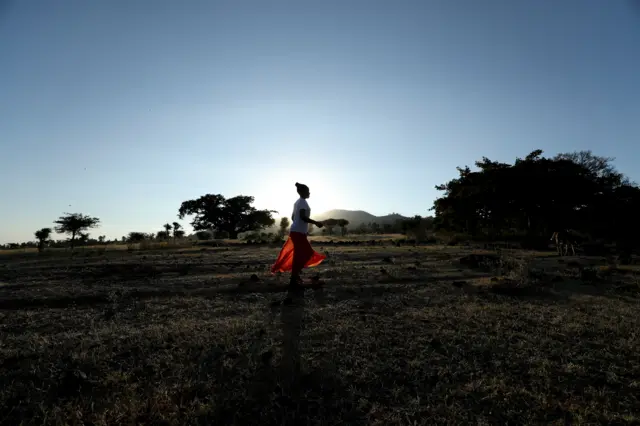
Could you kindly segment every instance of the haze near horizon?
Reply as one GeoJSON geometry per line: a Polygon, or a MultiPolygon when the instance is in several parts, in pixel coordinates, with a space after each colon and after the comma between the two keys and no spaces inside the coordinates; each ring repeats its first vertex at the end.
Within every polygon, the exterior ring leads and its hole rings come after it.
{"type": "MultiPolygon", "coordinates": [[[[598,155],[616,157],[615,166],[632,179],[640,180],[635,167],[640,159],[640,12],[631,1],[608,2],[589,0],[519,2],[499,1],[354,1],[296,2],[292,1],[94,2],[67,0],[59,2],[5,2],[0,9],[0,55],[2,62],[0,113],[2,120],[0,194],[2,201],[0,243],[32,240],[34,230],[48,226],[64,212],[79,212],[99,217],[102,225],[91,234],[115,238],[133,231],[151,232],[176,219],[180,202],[209,193],[255,196],[255,207],[277,210],[287,217],[296,198],[295,181],[310,185],[312,214],[334,209],[364,210],[380,217],[395,211],[405,216],[427,215],[438,193],[433,187],[456,176],[455,166],[471,165],[484,156],[507,163],[540,147],[547,154],[589,149],[598,155]]],[[[188,220],[180,221],[189,232],[188,220]]]]}

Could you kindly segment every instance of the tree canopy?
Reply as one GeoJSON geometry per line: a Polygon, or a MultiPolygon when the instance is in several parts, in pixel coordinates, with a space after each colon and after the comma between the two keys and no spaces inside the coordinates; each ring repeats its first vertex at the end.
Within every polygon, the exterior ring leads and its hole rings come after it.
{"type": "Polygon", "coordinates": [[[534,150],[523,159],[517,158],[513,164],[492,161],[485,157],[475,163],[478,170],[472,171],[469,167],[457,168],[459,176],[435,188],[444,194],[434,202],[435,224],[438,228],[464,232],[471,234],[497,235],[506,232],[520,232],[532,235],[546,235],[562,229],[571,229],[594,238],[613,240],[639,235],[637,216],[640,211],[640,188],[632,183],[611,164],[613,159],[594,155],[591,151],[560,154],[552,158],[543,158],[541,150],[534,150]]]}
{"type": "Polygon", "coordinates": [[[38,241],[38,250],[39,252],[43,251],[44,247],[48,240],[52,232],[52,228],[42,228],[34,233],[35,237],[38,241]]]}
{"type": "Polygon", "coordinates": [[[341,235],[344,236],[346,235],[347,231],[347,226],[348,226],[350,222],[348,220],[344,219],[338,219],[336,224],[341,228],[341,235]]]}
{"type": "Polygon", "coordinates": [[[196,199],[185,201],[180,205],[178,217],[182,219],[189,214],[194,216],[191,224],[196,231],[213,229],[218,232],[227,232],[230,239],[237,239],[239,233],[257,231],[276,224],[272,214],[277,212],[269,210],[259,210],[252,206],[255,197],[241,195],[227,199],[223,196],[218,194],[206,194],[196,199]]]}
{"type": "Polygon", "coordinates": [[[100,222],[98,218],[78,213],[66,213],[54,222],[56,225],[55,230],[57,233],[68,234],[71,236],[70,241],[71,248],[73,248],[76,237],[82,234],[83,240],[89,237],[81,232],[98,226],[100,222]]]}

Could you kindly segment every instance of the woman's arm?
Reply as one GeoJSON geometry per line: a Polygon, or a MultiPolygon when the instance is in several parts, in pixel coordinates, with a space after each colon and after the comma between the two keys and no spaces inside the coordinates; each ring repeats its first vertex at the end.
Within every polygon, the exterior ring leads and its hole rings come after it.
{"type": "Polygon", "coordinates": [[[315,221],[309,218],[306,209],[300,209],[300,217],[302,221],[309,224],[313,224],[315,226],[319,228],[322,228],[323,226],[322,222],[315,221]]]}

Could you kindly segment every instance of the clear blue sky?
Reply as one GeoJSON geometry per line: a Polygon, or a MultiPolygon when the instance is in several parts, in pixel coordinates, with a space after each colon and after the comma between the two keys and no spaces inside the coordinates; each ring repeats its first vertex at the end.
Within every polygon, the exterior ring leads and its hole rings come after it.
{"type": "Polygon", "coordinates": [[[255,195],[257,207],[277,209],[288,215],[295,198],[295,181],[310,184],[312,213],[333,208],[362,209],[380,215],[392,212],[426,215],[437,195],[434,186],[456,176],[455,166],[470,164],[483,156],[509,162],[539,147],[549,154],[590,148],[598,155],[614,156],[619,169],[639,181],[640,147],[640,8],[625,0],[466,1],[444,0],[203,1],[127,0],[92,1],[82,0],[1,1],[0,16],[0,242],[31,240],[36,229],[49,225],[63,212],[80,212],[100,217],[103,225],[91,234],[118,237],[132,231],[158,231],[163,223],[175,220],[180,202],[208,193],[255,195]]]}

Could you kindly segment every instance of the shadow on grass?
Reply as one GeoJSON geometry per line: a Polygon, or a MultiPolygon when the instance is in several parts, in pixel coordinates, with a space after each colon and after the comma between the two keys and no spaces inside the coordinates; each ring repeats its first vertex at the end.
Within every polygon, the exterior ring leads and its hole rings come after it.
{"type": "MultiPolygon", "coordinates": [[[[288,289],[280,309],[280,325],[281,335],[280,350],[281,356],[279,364],[271,365],[272,350],[261,354],[261,366],[254,372],[243,387],[243,398],[238,398],[216,401],[216,409],[200,418],[198,424],[261,424],[265,425],[338,424],[366,425],[365,416],[358,411],[356,402],[348,390],[348,385],[329,369],[324,367],[306,368],[302,365],[301,342],[306,305],[305,289],[288,289]]],[[[312,290],[316,301],[325,295],[321,287],[312,290]]]]}

